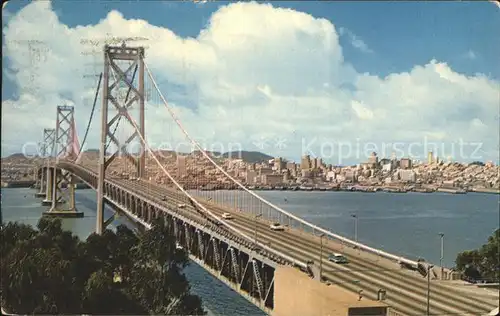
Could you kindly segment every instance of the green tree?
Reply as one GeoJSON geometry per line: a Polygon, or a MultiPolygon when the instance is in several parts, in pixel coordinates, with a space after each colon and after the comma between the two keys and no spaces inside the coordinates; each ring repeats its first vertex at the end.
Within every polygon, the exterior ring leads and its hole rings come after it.
{"type": "Polygon", "coordinates": [[[133,272],[129,280],[130,284],[127,288],[135,292],[130,295],[139,298],[143,306],[152,314],[201,315],[205,314],[201,306],[201,300],[197,297],[189,294],[190,290],[189,284],[182,270],[188,263],[188,258],[186,252],[181,249],[177,249],[175,239],[172,234],[173,228],[169,226],[163,219],[156,219],[153,223],[152,229],[146,232],[142,235],[137,247],[131,252],[134,258],[133,272]],[[150,282],[143,281],[149,278],[150,282]]]}
{"type": "Polygon", "coordinates": [[[481,279],[499,282],[500,278],[500,255],[499,251],[500,245],[500,229],[497,229],[488,239],[487,243],[480,247],[479,249],[466,251],[459,253],[455,261],[457,270],[462,272],[466,277],[477,280],[481,279]]]}
{"type": "Polygon", "coordinates": [[[2,305],[7,311],[25,314],[148,314],[182,314],[205,315],[199,297],[190,294],[190,288],[182,270],[188,263],[188,258],[185,252],[176,248],[172,230],[163,220],[158,220],[153,223],[153,228],[141,235],[137,235],[125,226],[118,226],[116,232],[105,230],[102,235],[92,234],[84,241],[62,229],[61,220],[42,218],[37,225],[38,230],[19,223],[8,223],[1,231],[1,255],[0,262],[2,305]]]}

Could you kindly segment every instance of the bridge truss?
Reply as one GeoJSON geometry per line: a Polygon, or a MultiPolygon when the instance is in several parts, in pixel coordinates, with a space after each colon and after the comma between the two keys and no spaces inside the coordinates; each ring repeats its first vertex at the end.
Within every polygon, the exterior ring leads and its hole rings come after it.
{"type": "Polygon", "coordinates": [[[56,119],[56,127],[54,135],[54,147],[56,163],[54,169],[46,168],[52,173],[50,176],[52,184],[48,189],[51,194],[51,209],[43,214],[49,216],[56,215],[80,217],[84,214],[76,211],[74,190],[75,190],[74,175],[66,170],[57,168],[57,164],[60,159],[66,159],[74,161],[78,155],[77,142],[77,135],[74,118],[74,106],[62,105],[64,106],[57,106],[56,119]]]}
{"type": "MultiPolygon", "coordinates": [[[[189,134],[182,124],[175,111],[167,102],[144,59],[144,48],[105,46],[104,51],[100,147],[98,159],[78,160],[65,159],[58,162],[58,167],[76,175],[98,192],[96,232],[101,233],[114,218],[104,219],[105,204],[147,229],[153,218],[164,217],[181,246],[187,250],[191,258],[228,285],[266,311],[272,310],[274,305],[274,268],[284,265],[295,266],[318,279],[318,274],[311,260],[322,262],[316,254],[310,255],[309,249],[321,239],[337,241],[347,248],[356,248],[396,263],[403,263],[410,267],[420,266],[424,273],[428,271],[420,263],[376,249],[333,233],[310,223],[284,210],[256,194],[240,182],[241,176],[238,172],[229,172],[227,162],[209,151],[189,134]],[[167,149],[153,148],[146,142],[145,127],[147,109],[165,107],[168,113],[164,118],[162,135],[171,146],[167,149]],[[284,225],[288,231],[303,235],[308,241],[304,243],[304,249],[296,250],[278,237],[270,242],[259,236],[257,226],[268,225],[277,222],[284,225]],[[227,211],[247,217],[245,225],[223,220],[220,212],[227,211]],[[130,146],[134,140],[139,142],[139,151],[130,150],[130,146]],[[175,142],[188,144],[187,150],[172,146],[175,142]],[[139,113],[134,113],[134,104],[138,106],[139,113]],[[119,123],[126,120],[126,127],[119,123]],[[116,115],[108,115],[116,109],[116,115]],[[116,149],[110,150],[112,144],[116,149]]],[[[361,286],[344,283],[343,287],[355,292],[361,288],[365,289],[369,298],[375,298],[378,288],[370,283],[371,277],[363,277],[351,271],[344,274],[338,274],[333,278],[349,280],[354,276],[369,282],[361,286]]],[[[422,305],[415,301],[408,303],[398,299],[395,304],[400,304],[402,311],[422,310],[422,305]]],[[[433,310],[439,312],[447,311],[442,300],[433,310]]],[[[404,294],[412,300],[416,297],[411,294],[404,294]]],[[[155,110],[152,115],[158,116],[161,111],[155,110]]],[[[87,127],[86,136],[91,124],[91,119],[87,127]]]]}
{"type": "Polygon", "coordinates": [[[144,99],[144,50],[142,47],[136,48],[129,48],[124,45],[120,47],[115,47],[106,45],[104,48],[104,63],[101,120],[101,145],[99,155],[99,180],[97,200],[97,215],[96,232],[101,234],[105,227],[104,214],[104,186],[107,169],[117,156],[123,157],[128,160],[134,165],[136,170],[135,177],[140,178],[144,176],[145,164],[145,156],[142,142],[138,159],[134,158],[132,154],[128,152],[127,147],[131,142],[140,135],[143,139],[145,134],[144,99]],[[132,125],[132,120],[131,109],[137,102],[139,105],[139,128],[133,131],[123,143],[115,136],[116,130],[121,119],[123,117],[132,125]],[[117,111],[116,115],[109,120],[109,105],[112,104],[117,111]],[[118,148],[109,156],[108,149],[111,141],[118,148]],[[134,77],[139,67],[139,79],[137,85],[134,87],[134,77]],[[123,61],[132,61],[123,71],[123,61]],[[123,92],[123,86],[127,91],[125,97],[119,92],[123,92]],[[128,75],[134,68],[132,77],[131,79],[128,75]],[[116,123],[115,131],[111,131],[112,127],[116,123]],[[110,76],[112,76],[112,83],[110,86],[110,76]]]}
{"type": "MultiPolygon", "coordinates": [[[[39,145],[40,151],[40,155],[45,161],[45,167],[48,167],[50,163],[50,158],[53,154],[54,149],[55,145],[55,129],[49,129],[45,128],[43,132],[43,136],[42,141],[39,145]]],[[[36,197],[45,197],[47,194],[47,181],[49,181],[49,177],[48,173],[51,171],[47,168],[40,168],[39,171],[41,172],[38,177],[39,179],[39,184],[40,192],[36,193],[36,197]],[[43,172],[44,169],[47,172],[43,172]]]]}

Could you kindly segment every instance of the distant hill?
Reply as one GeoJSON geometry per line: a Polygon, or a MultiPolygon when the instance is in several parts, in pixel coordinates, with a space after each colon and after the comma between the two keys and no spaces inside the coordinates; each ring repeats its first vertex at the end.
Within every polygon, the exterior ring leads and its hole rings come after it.
{"type": "Polygon", "coordinates": [[[24,154],[20,153],[16,153],[11,155],[5,158],[9,159],[22,159],[27,157],[24,154]]]}
{"type": "MultiPolygon", "coordinates": [[[[213,156],[217,157],[221,156],[221,153],[220,152],[210,151],[206,150],[208,151],[204,151],[211,156],[213,156]]],[[[199,154],[202,152],[198,150],[195,150],[191,152],[194,154],[199,154]]]]}
{"type": "MultiPolygon", "coordinates": [[[[238,151],[222,153],[213,151],[206,151],[209,155],[215,158],[224,158],[241,159],[248,163],[257,163],[269,160],[275,158],[264,153],[259,152],[251,151],[238,151]]],[[[201,151],[195,150],[193,154],[199,153],[201,151]]]]}
{"type": "Polygon", "coordinates": [[[274,158],[274,157],[268,155],[260,152],[252,151],[237,151],[233,152],[229,152],[222,154],[222,157],[226,158],[241,159],[246,162],[249,163],[258,163],[260,162],[267,161],[274,158]]]}

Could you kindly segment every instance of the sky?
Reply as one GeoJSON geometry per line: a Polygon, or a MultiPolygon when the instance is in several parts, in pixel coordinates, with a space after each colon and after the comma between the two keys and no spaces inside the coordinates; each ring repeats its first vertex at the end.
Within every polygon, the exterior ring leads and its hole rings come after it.
{"type": "MultiPolygon", "coordinates": [[[[2,143],[2,157],[19,152],[33,152],[35,143],[42,141],[43,128],[55,128],[57,105],[73,105],[80,142],[87,128],[99,74],[103,68],[102,46],[106,37],[140,37],[147,40],[128,42],[129,46],[146,46],[145,61],[168,104],[191,136],[205,149],[225,152],[239,149],[257,151],[298,161],[303,154],[320,157],[333,164],[360,163],[374,150],[381,157],[395,156],[424,160],[431,149],[440,158],[466,162],[499,160],[500,63],[500,44],[497,31],[500,27],[500,7],[490,2],[337,2],[316,1],[278,2],[144,2],[126,1],[120,2],[18,1],[8,3],[3,10],[2,143]],[[100,45],[91,48],[91,38],[100,45]]],[[[152,86],[152,79],[146,78],[146,138],[152,149],[177,149],[184,152],[186,140],[152,86]]],[[[85,148],[99,148],[101,100],[99,98],[85,148]]],[[[121,139],[126,139],[130,130],[121,126],[117,129],[121,139]]]]}

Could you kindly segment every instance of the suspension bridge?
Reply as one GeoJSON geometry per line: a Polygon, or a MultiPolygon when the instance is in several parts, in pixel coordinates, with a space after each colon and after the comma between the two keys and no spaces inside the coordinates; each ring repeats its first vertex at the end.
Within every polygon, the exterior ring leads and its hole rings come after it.
{"type": "Polygon", "coordinates": [[[385,252],[349,239],[312,224],[264,199],[243,185],[190,135],[162,93],[145,59],[143,47],[113,46],[105,45],[103,55],[104,70],[99,76],[92,109],[82,142],[79,141],[75,124],[75,107],[63,105],[56,107],[56,127],[44,129],[40,147],[44,162],[38,167],[40,190],[37,194],[49,208],[44,215],[59,216],[84,216],[75,207],[75,182],[80,181],[97,191],[97,213],[96,232],[101,233],[113,221],[116,214],[123,215],[144,229],[149,229],[153,219],[160,217],[165,219],[178,242],[188,253],[190,258],[231,288],[267,313],[274,315],[483,315],[494,309],[499,298],[478,291],[464,290],[454,284],[452,271],[385,252]],[[163,107],[169,120],[164,123],[165,138],[181,136],[195,149],[188,153],[154,150],[148,143],[146,136],[146,109],[163,107]],[[89,130],[95,120],[94,113],[100,95],[102,102],[100,113],[100,142],[99,153],[86,153],[82,150],[88,137],[89,130]],[[328,255],[340,252],[349,260],[349,264],[341,265],[328,261],[328,255]],[[116,213],[109,218],[104,218],[104,205],[109,205],[116,213]],[[271,223],[281,223],[283,231],[270,230],[271,223]],[[204,190],[209,185],[233,190],[204,190]],[[134,139],[141,150],[130,150],[134,139]],[[228,213],[233,219],[226,219],[228,213]]]}

